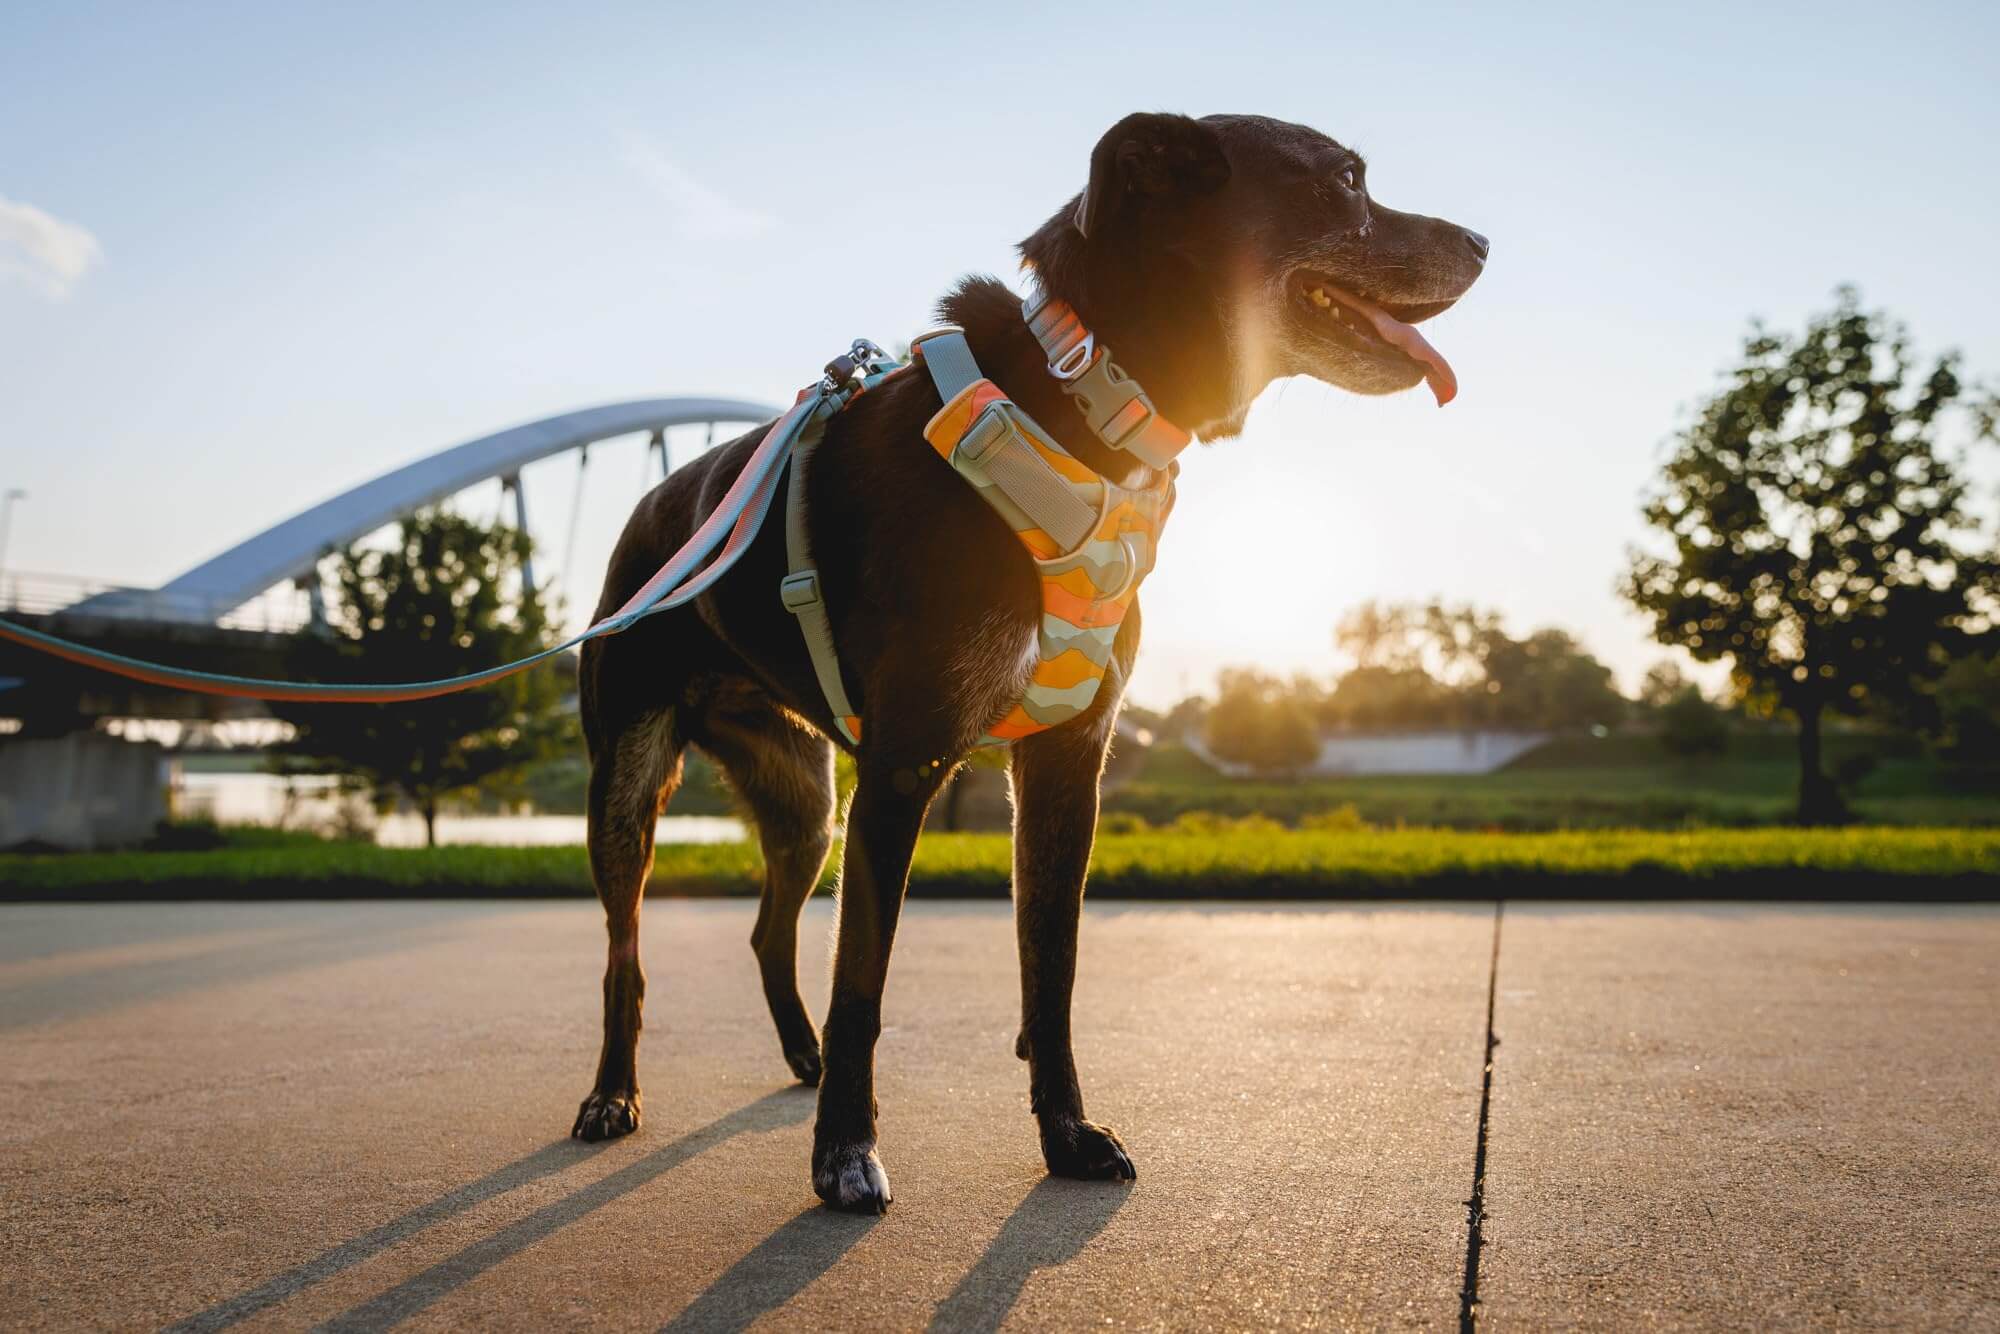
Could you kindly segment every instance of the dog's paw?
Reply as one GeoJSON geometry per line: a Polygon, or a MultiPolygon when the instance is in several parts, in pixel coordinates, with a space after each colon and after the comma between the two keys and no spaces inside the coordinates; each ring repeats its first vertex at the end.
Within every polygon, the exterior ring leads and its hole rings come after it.
{"type": "Polygon", "coordinates": [[[877,1214],[885,1213],[892,1199],[888,1178],[878,1155],[871,1146],[837,1145],[815,1151],[813,1178],[816,1193],[829,1206],[846,1211],[877,1214]]]}
{"type": "Polygon", "coordinates": [[[822,1071],[821,1057],[817,1041],[815,1038],[810,1045],[786,1046],[784,1052],[786,1062],[802,1084],[810,1087],[819,1085],[822,1071]]]}
{"type": "Polygon", "coordinates": [[[1092,1180],[1136,1180],[1136,1169],[1117,1135],[1108,1128],[1081,1119],[1066,1118],[1042,1123],[1041,1142],[1046,1164],[1051,1174],[1075,1179],[1092,1180]]]}
{"type": "Polygon", "coordinates": [[[588,1142],[595,1142],[631,1134],[638,1129],[641,1121],[640,1100],[636,1091],[623,1095],[609,1095],[594,1090],[582,1103],[571,1131],[572,1137],[588,1142]]]}

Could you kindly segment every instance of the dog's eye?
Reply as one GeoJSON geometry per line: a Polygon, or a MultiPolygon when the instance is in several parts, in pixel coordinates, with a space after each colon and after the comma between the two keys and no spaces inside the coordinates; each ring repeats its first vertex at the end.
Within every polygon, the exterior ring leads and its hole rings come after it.
{"type": "Polygon", "coordinates": [[[1360,188],[1360,173],[1357,167],[1350,164],[1341,170],[1337,177],[1338,182],[1342,188],[1351,192],[1356,191],[1360,188]]]}

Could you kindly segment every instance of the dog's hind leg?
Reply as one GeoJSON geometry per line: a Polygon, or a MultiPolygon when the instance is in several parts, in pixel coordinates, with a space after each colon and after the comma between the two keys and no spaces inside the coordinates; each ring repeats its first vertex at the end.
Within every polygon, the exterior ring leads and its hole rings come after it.
{"type": "Polygon", "coordinates": [[[1011,766],[1014,797],[1014,898],[1022,980],[1023,1020],[1016,1051],[1030,1066],[1031,1099],[1046,1164],[1053,1175],[1090,1179],[1135,1179],[1136,1172],[1115,1132],[1086,1120],[1071,1042],[1071,1008],[1084,884],[1098,816],[1100,777],[1115,711],[1107,708],[1074,724],[1025,737],[1012,746],[1011,766]]]}
{"type": "MultiPolygon", "coordinates": [[[[588,845],[593,879],[607,917],[608,955],[604,984],[604,1039],[594,1089],[583,1101],[571,1131],[573,1137],[594,1141],[632,1133],[640,1124],[640,1100],[636,1074],[636,1053],[645,983],[639,957],[639,916],[644,887],[652,867],[656,820],[680,778],[682,745],[672,708],[644,712],[608,729],[598,720],[588,718],[593,758],[588,793],[588,845]]],[[[583,697],[587,719],[593,703],[587,685],[583,697]]]]}
{"type": "Polygon", "coordinates": [[[803,905],[817,884],[831,845],[835,801],[833,744],[774,705],[760,702],[712,712],[700,720],[694,740],[716,758],[750,811],[757,827],[765,868],[760,907],[750,941],[760,966],[763,988],[787,1063],[802,1082],[814,1086],[822,1076],[819,1038],[796,983],[797,925],[803,905]]]}

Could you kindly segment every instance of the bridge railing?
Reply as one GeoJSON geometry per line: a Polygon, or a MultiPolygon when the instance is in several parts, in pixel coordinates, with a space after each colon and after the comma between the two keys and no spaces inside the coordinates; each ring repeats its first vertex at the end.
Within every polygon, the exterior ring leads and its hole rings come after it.
{"type": "Polygon", "coordinates": [[[293,633],[307,625],[311,613],[305,594],[291,586],[280,586],[238,606],[225,606],[196,595],[127,586],[79,576],[41,572],[0,570],[0,615],[11,613],[46,615],[75,612],[95,618],[159,622],[203,623],[233,629],[278,633],[293,633]],[[92,603],[86,611],[79,608],[84,602],[92,603]]]}

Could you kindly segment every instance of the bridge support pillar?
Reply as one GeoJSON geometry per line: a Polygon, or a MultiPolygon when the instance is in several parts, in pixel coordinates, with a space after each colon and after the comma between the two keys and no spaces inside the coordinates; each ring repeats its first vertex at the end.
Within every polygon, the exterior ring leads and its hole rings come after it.
{"type": "Polygon", "coordinates": [[[323,634],[330,628],[328,618],[324,587],[317,568],[309,574],[301,577],[295,582],[308,596],[308,620],[305,629],[310,633],[323,634]]]}
{"type": "MultiPolygon", "coordinates": [[[[525,538],[531,536],[524,492],[520,475],[517,471],[502,478],[503,489],[512,496],[515,508],[515,525],[525,538]]],[[[523,558],[522,569],[523,594],[534,592],[536,586],[532,555],[523,558]]]]}

